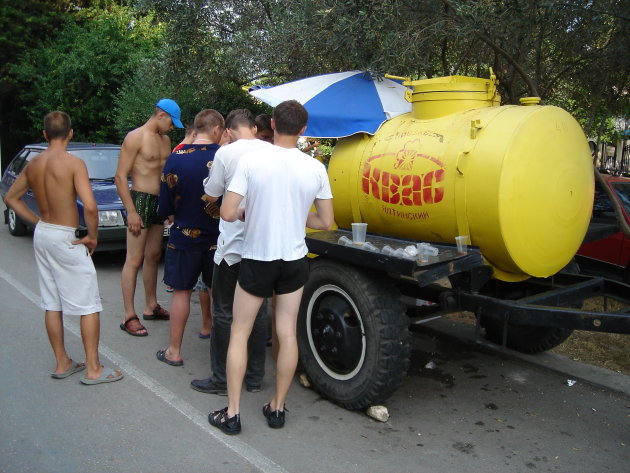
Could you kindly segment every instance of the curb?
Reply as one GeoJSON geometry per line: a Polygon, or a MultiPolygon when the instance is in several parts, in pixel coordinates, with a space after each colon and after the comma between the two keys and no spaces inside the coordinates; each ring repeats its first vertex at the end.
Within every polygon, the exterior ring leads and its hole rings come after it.
{"type": "Polygon", "coordinates": [[[524,361],[543,368],[548,369],[567,376],[568,379],[577,380],[599,387],[625,394],[630,396],[630,376],[603,368],[574,361],[564,356],[550,352],[545,352],[533,355],[519,352],[491,343],[484,339],[476,340],[475,335],[475,326],[452,321],[446,319],[438,318],[419,324],[421,327],[445,337],[474,346],[478,350],[493,354],[499,354],[524,361]]]}

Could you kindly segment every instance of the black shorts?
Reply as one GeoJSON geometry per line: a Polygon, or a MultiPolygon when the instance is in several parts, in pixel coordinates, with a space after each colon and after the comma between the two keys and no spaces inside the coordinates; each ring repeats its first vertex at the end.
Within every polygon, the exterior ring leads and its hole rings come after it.
{"type": "Polygon", "coordinates": [[[255,296],[264,298],[271,297],[274,293],[279,295],[291,293],[301,288],[307,282],[309,275],[309,265],[308,258],[305,257],[300,259],[292,261],[277,260],[271,261],[260,261],[248,259],[242,259],[238,280],[238,282],[242,289],[255,296]]]}
{"type": "Polygon", "coordinates": [[[209,288],[212,288],[212,278],[214,263],[213,261],[215,250],[203,251],[193,251],[179,250],[167,247],[164,260],[164,283],[169,286],[177,290],[193,290],[201,273],[204,284],[209,288]]]}

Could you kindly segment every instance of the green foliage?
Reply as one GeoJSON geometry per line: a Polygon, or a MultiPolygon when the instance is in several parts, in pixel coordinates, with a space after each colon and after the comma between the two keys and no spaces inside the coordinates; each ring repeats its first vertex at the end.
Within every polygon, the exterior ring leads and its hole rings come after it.
{"type": "Polygon", "coordinates": [[[73,120],[76,140],[97,141],[112,141],[116,136],[112,123],[114,116],[112,97],[132,74],[141,60],[154,54],[161,40],[162,28],[150,14],[142,16],[136,15],[129,8],[112,5],[103,10],[90,8],[82,10],[74,17],[67,17],[56,38],[46,45],[30,51],[23,56],[20,64],[13,67],[12,72],[25,87],[23,99],[29,106],[27,114],[34,130],[41,130],[41,119],[49,110],[60,109],[68,112],[73,120]]]}
{"type": "MultiPolygon", "coordinates": [[[[581,122],[589,133],[604,133],[607,116],[628,116],[629,98],[630,56],[627,51],[630,23],[630,10],[626,0],[350,0],[295,0],[271,2],[271,14],[263,24],[255,23],[240,34],[261,40],[261,55],[255,58],[258,68],[279,82],[322,73],[358,69],[420,78],[451,75],[487,76],[488,67],[492,67],[500,80],[499,89],[505,103],[517,104],[521,97],[533,95],[571,109],[581,116],[581,122]]],[[[243,54],[249,45],[235,43],[243,54]]]]}
{"type": "MultiPolygon", "coordinates": [[[[153,104],[162,97],[170,97],[177,101],[182,111],[182,119],[185,124],[192,121],[197,112],[205,108],[212,108],[225,115],[234,108],[248,108],[256,114],[266,110],[266,106],[257,104],[241,89],[241,85],[247,82],[246,76],[247,60],[237,55],[229,40],[234,37],[231,23],[222,21],[231,17],[223,10],[214,10],[203,6],[209,2],[197,0],[185,1],[139,2],[140,7],[151,5],[161,17],[168,20],[164,37],[169,39],[162,44],[159,53],[155,58],[143,61],[132,78],[121,89],[115,98],[116,112],[115,127],[120,138],[131,129],[144,123],[152,111],[153,104]]],[[[175,132],[174,141],[183,136],[183,131],[175,132]]],[[[241,10],[243,6],[235,2],[234,6],[241,10]]]]}
{"type": "Polygon", "coordinates": [[[271,85],[315,74],[356,69],[420,78],[458,74],[485,77],[490,66],[498,76],[503,103],[517,103],[522,96],[539,95],[547,103],[559,105],[574,114],[590,136],[612,137],[612,117],[630,115],[630,56],[627,51],[630,23],[628,0],[191,0],[82,0],[26,0],[0,6],[0,97],[19,96],[33,128],[39,134],[41,116],[53,107],[68,110],[76,124],[77,138],[93,140],[120,140],[127,132],[145,122],[159,97],[172,97],[181,105],[184,122],[190,122],[201,108],[213,108],[226,115],[233,108],[248,107],[257,114],[267,107],[253,102],[241,87],[253,81],[271,85]]]}

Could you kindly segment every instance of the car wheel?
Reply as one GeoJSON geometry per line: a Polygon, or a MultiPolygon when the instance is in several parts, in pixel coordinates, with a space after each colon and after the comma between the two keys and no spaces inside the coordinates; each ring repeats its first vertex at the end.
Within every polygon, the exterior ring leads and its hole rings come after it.
{"type": "Polygon", "coordinates": [[[22,236],[27,233],[27,229],[26,225],[22,222],[12,209],[9,209],[8,214],[8,224],[9,232],[14,236],[22,236]]]}

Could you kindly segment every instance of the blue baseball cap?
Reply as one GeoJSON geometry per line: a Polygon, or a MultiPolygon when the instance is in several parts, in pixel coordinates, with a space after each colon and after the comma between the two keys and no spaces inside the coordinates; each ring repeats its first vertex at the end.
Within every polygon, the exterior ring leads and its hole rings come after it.
{"type": "Polygon", "coordinates": [[[181,121],[181,111],[179,106],[173,99],[163,98],[157,102],[156,106],[165,112],[170,116],[175,127],[180,128],[184,128],[184,127],[181,121]]]}

